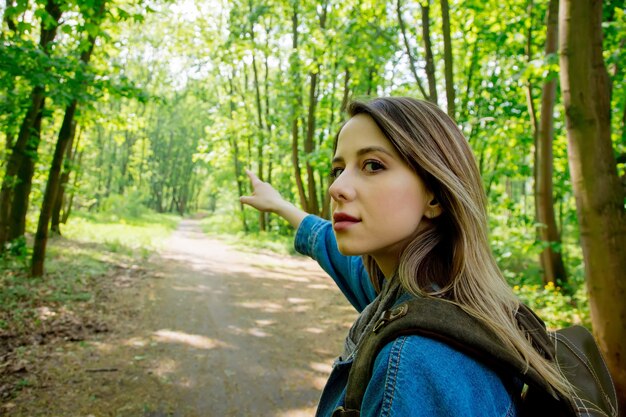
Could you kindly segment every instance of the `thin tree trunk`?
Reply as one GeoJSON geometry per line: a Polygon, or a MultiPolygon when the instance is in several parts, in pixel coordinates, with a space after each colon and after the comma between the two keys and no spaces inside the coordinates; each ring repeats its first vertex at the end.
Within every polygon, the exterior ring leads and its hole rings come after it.
{"type": "Polygon", "coordinates": [[[105,190],[104,198],[108,198],[111,192],[114,169],[117,159],[117,153],[118,147],[114,140],[113,141],[112,132],[109,132],[108,137],[107,135],[108,143],[112,150],[111,154],[111,158],[108,162],[108,174],[107,174],[105,190]]]}
{"type": "MultiPolygon", "coordinates": [[[[310,77],[309,101],[306,134],[304,144],[305,155],[310,156],[314,151],[315,114],[317,106],[317,88],[318,72],[311,72],[310,77]]],[[[313,168],[309,159],[307,157],[306,165],[308,192],[308,204],[307,211],[312,214],[319,215],[319,205],[317,197],[317,188],[313,168]]]]}
{"type": "Polygon", "coordinates": [[[453,72],[453,66],[452,45],[450,31],[449,7],[448,0],[440,0],[442,15],[442,28],[444,40],[444,53],[445,75],[447,106],[447,113],[452,119],[456,119],[455,94],[455,90],[453,72]]]}
{"type": "MultiPolygon", "coordinates": [[[[334,59],[332,75],[331,91],[330,95],[331,99],[330,106],[330,118],[329,125],[333,129],[335,129],[336,108],[336,99],[335,101],[337,87],[338,71],[339,65],[336,54],[334,55],[334,59]]],[[[322,176],[320,184],[324,184],[323,190],[321,198],[322,204],[320,217],[327,219],[330,217],[330,195],[328,191],[330,180],[330,176],[322,176]]],[[[343,96],[347,95],[347,86],[344,82],[344,89],[343,96]]],[[[346,79],[349,73],[346,70],[346,79]]],[[[340,105],[343,106],[343,99],[340,105]]]]}
{"type": "MultiPolygon", "coordinates": [[[[554,116],[553,114],[556,94],[557,80],[554,78],[543,83],[542,99],[537,148],[536,173],[537,194],[535,199],[537,208],[538,222],[543,225],[540,229],[540,239],[548,245],[541,254],[542,263],[544,271],[544,282],[556,282],[562,285],[566,280],[566,273],[560,250],[555,249],[561,246],[561,241],[557,227],[554,209],[553,186],[553,153],[552,146],[554,133],[553,122],[554,116]]],[[[547,18],[547,33],[545,53],[548,56],[558,52],[558,0],[550,0],[547,18]]]]}
{"type": "MultiPolygon", "coordinates": [[[[231,149],[239,198],[244,195],[243,173],[239,159],[239,150],[236,135],[232,134],[230,136],[231,149]]],[[[232,78],[229,78],[230,113],[232,118],[234,117],[235,109],[235,103],[234,84],[232,78]]],[[[247,233],[249,229],[247,223],[245,213],[244,204],[240,202],[240,215],[244,232],[247,233]]]]}
{"type": "MultiPolygon", "coordinates": [[[[272,24],[271,16],[269,22],[266,26],[266,39],[264,57],[264,81],[265,103],[265,125],[267,133],[268,154],[267,156],[268,164],[267,177],[267,182],[271,183],[272,171],[272,161],[274,150],[273,143],[273,128],[270,113],[269,74],[269,57],[268,57],[270,33],[270,28],[272,24]]],[[[270,221],[271,217],[269,212],[263,212],[263,215],[266,228],[271,229],[270,221]]]]}
{"type": "Polygon", "coordinates": [[[72,171],[72,165],[76,152],[80,138],[80,133],[77,138],[75,147],[74,143],[76,136],[76,123],[73,123],[69,141],[66,152],[66,156],[64,160],[63,168],[59,183],[59,187],[57,191],[57,195],[53,209],[51,220],[51,225],[50,230],[52,234],[61,235],[60,225],[61,221],[61,210],[63,209],[65,197],[65,191],[69,180],[70,174],[72,171]]]}
{"type": "Polygon", "coordinates": [[[470,96],[470,92],[472,87],[473,76],[477,66],[479,57],[478,50],[479,39],[476,39],[472,47],[472,51],[471,55],[469,69],[468,67],[467,73],[464,97],[463,98],[459,116],[458,120],[461,122],[465,122],[467,118],[469,113],[468,104],[470,96]]]}
{"type": "Polygon", "coordinates": [[[569,164],[579,220],[581,241],[585,263],[586,278],[593,329],[612,375],[616,386],[621,409],[626,410],[626,329],[624,325],[626,318],[626,281],[623,276],[626,269],[626,211],[624,207],[624,192],[619,181],[611,138],[609,80],[603,58],[602,37],[602,0],[565,0],[560,4],[559,23],[561,89],[563,93],[567,127],[569,164]]]}
{"type": "MultiPolygon", "coordinates": [[[[257,154],[258,166],[257,175],[262,182],[264,179],[263,168],[264,162],[264,158],[263,154],[264,150],[264,141],[265,135],[263,123],[263,113],[260,89],[260,85],[256,60],[256,46],[253,22],[251,20],[249,28],[252,46],[252,62],[254,82],[256,105],[258,127],[257,134],[258,138],[257,147],[257,154]]],[[[259,231],[266,231],[265,213],[259,210],[259,231]]],[[[250,14],[253,14],[253,8],[252,1],[249,1],[250,14]]]]}
{"type": "Polygon", "coordinates": [[[344,79],[343,92],[342,100],[340,108],[340,113],[342,114],[346,111],[350,98],[350,90],[349,86],[350,82],[350,72],[349,68],[346,68],[344,75],[344,79]]]}
{"type": "Polygon", "coordinates": [[[407,55],[409,59],[410,68],[418,87],[424,98],[429,97],[424,88],[420,77],[417,72],[417,68],[416,61],[413,55],[408,38],[404,21],[402,15],[402,7],[401,0],[397,0],[396,5],[396,9],[398,20],[402,35],[407,55]]]}
{"type": "MultiPolygon", "coordinates": [[[[37,230],[35,236],[33,252],[31,263],[31,276],[42,276],[44,271],[44,265],[48,234],[48,229],[53,207],[56,201],[60,182],[61,170],[63,163],[63,158],[66,152],[67,146],[71,140],[75,131],[75,126],[74,117],[76,112],[77,102],[75,98],[67,107],[57,141],[47,181],[39,217],[37,230]]],[[[85,65],[89,63],[95,44],[96,38],[92,35],[88,35],[87,40],[87,49],[82,52],[80,56],[80,61],[85,65]]],[[[98,8],[88,21],[92,20],[96,22],[98,26],[105,10],[105,1],[101,0],[98,8]]],[[[83,90],[85,85],[81,85],[83,90]]]]}
{"type": "MultiPolygon", "coordinates": [[[[80,181],[81,175],[81,171],[78,169],[76,169],[72,188],[68,200],[66,207],[63,211],[63,215],[61,221],[63,224],[67,223],[72,211],[74,198],[76,193],[76,190],[80,181]]],[[[76,165],[78,168],[81,164],[83,153],[82,151],[77,154],[76,160],[76,165]]]]}
{"type": "MultiPolygon", "coordinates": [[[[307,156],[306,165],[308,192],[308,212],[316,215],[320,214],[316,179],[315,172],[311,163],[310,158],[316,147],[315,142],[316,115],[318,100],[318,86],[320,74],[320,65],[318,64],[315,70],[310,73],[309,100],[306,131],[304,146],[304,151],[307,156]]],[[[321,13],[319,16],[319,24],[322,31],[326,30],[326,21],[329,3],[327,0],[321,4],[321,13]]],[[[317,61],[316,56],[313,61],[317,61]]]]}
{"type": "Polygon", "coordinates": [[[430,18],[429,14],[430,10],[430,0],[427,1],[420,3],[422,19],[422,33],[424,45],[426,62],[425,70],[427,75],[429,91],[428,100],[433,103],[438,104],[438,98],[436,80],[436,76],[430,33],[430,18]]]}
{"type": "Polygon", "coordinates": [[[296,4],[293,11],[292,18],[292,35],[293,39],[292,44],[291,70],[292,74],[294,100],[295,104],[291,106],[292,138],[292,161],[295,179],[301,206],[306,211],[308,211],[308,203],[301,174],[299,158],[299,112],[302,107],[301,87],[299,71],[298,44],[298,9],[296,4]]]}
{"type": "Polygon", "coordinates": [[[135,140],[136,140],[128,129],[124,133],[124,141],[120,147],[121,153],[120,176],[120,180],[118,184],[118,189],[117,194],[121,196],[124,195],[127,183],[128,183],[128,166],[130,158],[131,149],[135,140]]]}

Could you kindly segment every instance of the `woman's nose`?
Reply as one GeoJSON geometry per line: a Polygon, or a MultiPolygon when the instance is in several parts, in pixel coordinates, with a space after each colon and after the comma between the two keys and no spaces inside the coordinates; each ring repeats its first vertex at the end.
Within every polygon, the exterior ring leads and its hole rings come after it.
{"type": "Polygon", "coordinates": [[[343,171],[332,183],[329,188],[329,193],[333,200],[337,202],[344,201],[349,201],[355,198],[355,190],[351,180],[349,172],[343,171]]]}

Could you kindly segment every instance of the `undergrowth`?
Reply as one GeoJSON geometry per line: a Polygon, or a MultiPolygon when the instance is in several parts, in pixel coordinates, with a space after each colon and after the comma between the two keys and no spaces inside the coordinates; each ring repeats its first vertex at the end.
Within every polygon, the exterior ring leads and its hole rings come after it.
{"type": "Polygon", "coordinates": [[[292,255],[296,254],[293,243],[295,231],[285,224],[286,222],[274,215],[271,215],[270,230],[266,231],[261,231],[254,229],[247,232],[243,231],[240,219],[233,215],[232,212],[216,212],[205,217],[201,220],[202,230],[207,234],[214,237],[218,237],[237,247],[248,249],[268,250],[280,254],[288,254],[292,255]]]}
{"type": "Polygon", "coordinates": [[[113,213],[76,213],[62,229],[63,236],[50,238],[48,242],[44,276],[40,278],[29,277],[31,250],[28,238],[13,242],[0,258],[0,334],[12,336],[36,331],[46,325],[46,321],[62,310],[83,308],[84,303],[94,303],[94,283],[119,269],[141,262],[157,249],[176,226],[179,220],[177,216],[159,214],[145,211],[135,217],[120,217],[113,213]]]}

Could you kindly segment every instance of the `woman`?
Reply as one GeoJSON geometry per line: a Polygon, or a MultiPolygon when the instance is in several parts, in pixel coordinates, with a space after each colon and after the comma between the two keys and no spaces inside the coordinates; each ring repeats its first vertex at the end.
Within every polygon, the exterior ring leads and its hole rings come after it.
{"type": "MultiPolygon", "coordinates": [[[[254,189],[254,194],[240,200],[260,210],[277,213],[297,228],[296,249],[316,259],[335,280],[348,299],[361,313],[349,332],[343,355],[338,359],[320,400],[317,416],[328,416],[343,403],[347,376],[362,335],[371,330],[380,313],[391,308],[403,297],[441,297],[453,302],[486,325],[559,393],[568,393],[568,384],[557,370],[535,351],[518,326],[515,317],[519,302],[501,275],[489,247],[485,196],[476,163],[466,140],[454,122],[437,107],[427,102],[406,98],[379,98],[367,103],[355,102],[348,109],[350,117],[338,134],[331,174],[334,179],[329,189],[332,200],[332,225],[317,217],[308,215],[286,201],[270,186],[249,173],[254,189]]],[[[513,416],[518,414],[516,400],[523,389],[515,378],[503,376],[441,342],[421,336],[402,336],[391,342],[378,354],[361,408],[361,416],[513,416]]]]}

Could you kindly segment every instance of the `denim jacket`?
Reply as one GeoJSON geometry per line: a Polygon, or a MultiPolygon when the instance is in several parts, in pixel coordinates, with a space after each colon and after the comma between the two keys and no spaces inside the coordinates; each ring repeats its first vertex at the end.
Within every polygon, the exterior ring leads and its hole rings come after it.
{"type": "MultiPolygon", "coordinates": [[[[413,335],[399,337],[384,347],[375,360],[372,378],[367,386],[361,409],[361,417],[403,416],[409,417],[478,416],[482,417],[501,416],[517,416],[513,393],[519,389],[518,383],[501,379],[499,375],[487,367],[441,342],[425,337],[413,335]]],[[[316,260],[333,279],[351,304],[360,312],[375,298],[376,294],[363,265],[361,258],[344,256],[339,253],[330,222],[309,214],[301,223],[295,236],[295,247],[297,251],[316,260]]],[[[348,377],[353,357],[337,360],[321,396],[316,417],[330,417],[337,406],[343,405],[348,377]]]]}

